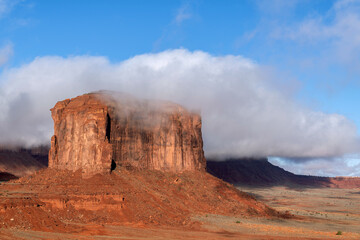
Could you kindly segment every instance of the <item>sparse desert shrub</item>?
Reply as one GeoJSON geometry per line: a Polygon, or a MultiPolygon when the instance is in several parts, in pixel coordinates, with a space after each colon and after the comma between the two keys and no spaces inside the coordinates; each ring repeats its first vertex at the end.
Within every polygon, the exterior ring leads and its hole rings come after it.
{"type": "Polygon", "coordinates": [[[240,221],[236,221],[236,223],[242,223],[240,221]]]}
{"type": "Polygon", "coordinates": [[[342,231],[339,231],[335,234],[338,235],[342,235],[342,231]]]}

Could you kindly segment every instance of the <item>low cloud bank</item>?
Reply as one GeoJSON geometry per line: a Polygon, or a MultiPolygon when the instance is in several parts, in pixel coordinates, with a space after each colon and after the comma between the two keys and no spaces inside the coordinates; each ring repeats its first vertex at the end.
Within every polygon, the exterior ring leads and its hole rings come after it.
{"type": "Polygon", "coordinates": [[[360,176],[360,157],[357,155],[352,156],[348,154],[347,156],[336,158],[322,158],[306,159],[298,158],[292,159],[274,158],[270,158],[269,161],[275,165],[285,169],[286,170],[296,174],[306,175],[321,176],[329,177],[344,176],[352,176],[350,177],[360,176]]]}
{"type": "Polygon", "coordinates": [[[119,63],[112,63],[103,57],[81,56],[64,58],[60,57],[39,57],[30,63],[17,68],[8,69],[0,75],[0,144],[18,144],[30,146],[49,142],[53,127],[49,109],[58,101],[100,89],[126,92],[141,98],[153,98],[170,100],[181,104],[190,109],[201,110],[203,121],[203,133],[206,155],[223,157],[262,156],[297,157],[331,157],[356,152],[358,148],[357,130],[355,125],[343,116],[336,114],[327,114],[310,110],[298,105],[287,92],[286,88],[280,85],[278,81],[271,76],[266,69],[241,56],[215,56],[199,51],[191,52],[184,49],[176,49],[153,54],[139,55],[119,63]]]}

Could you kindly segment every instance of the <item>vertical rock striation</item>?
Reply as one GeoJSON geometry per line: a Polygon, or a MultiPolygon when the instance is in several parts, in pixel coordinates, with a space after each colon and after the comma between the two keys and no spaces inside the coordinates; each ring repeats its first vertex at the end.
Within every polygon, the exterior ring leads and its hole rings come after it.
{"type": "Polygon", "coordinates": [[[51,147],[49,155],[49,168],[74,170],[82,169],[83,173],[89,175],[109,172],[116,167],[129,166],[134,167],[178,172],[188,170],[205,170],[206,161],[204,156],[201,129],[201,119],[199,115],[188,111],[179,105],[169,102],[140,100],[128,95],[109,92],[97,92],[83,95],[72,99],[59,102],[51,110],[54,123],[54,135],[51,141],[51,147]]]}

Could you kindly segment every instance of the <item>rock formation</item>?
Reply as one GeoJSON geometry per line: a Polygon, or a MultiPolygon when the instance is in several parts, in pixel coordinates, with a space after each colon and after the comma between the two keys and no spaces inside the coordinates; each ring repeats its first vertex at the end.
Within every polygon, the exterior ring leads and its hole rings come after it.
{"type": "Polygon", "coordinates": [[[189,112],[179,105],[170,102],[140,100],[128,95],[110,92],[96,92],[58,102],[51,111],[54,122],[54,135],[51,140],[51,148],[49,154],[49,168],[74,170],[82,169],[83,174],[105,173],[122,166],[179,172],[187,170],[205,170],[206,161],[204,156],[201,129],[201,119],[199,115],[189,112]]]}

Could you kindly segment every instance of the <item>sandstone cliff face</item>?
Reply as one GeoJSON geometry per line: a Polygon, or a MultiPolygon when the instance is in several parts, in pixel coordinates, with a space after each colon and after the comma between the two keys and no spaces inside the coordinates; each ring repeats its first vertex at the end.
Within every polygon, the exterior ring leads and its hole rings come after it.
{"type": "Polygon", "coordinates": [[[82,169],[84,173],[88,174],[109,172],[112,158],[112,149],[111,145],[106,137],[106,133],[107,107],[90,95],[85,95],[80,97],[69,100],[69,99],[59,102],[55,106],[51,111],[54,122],[54,135],[51,140],[51,148],[49,154],[49,167],[54,168],[72,170],[82,169]]]}
{"type": "Polygon", "coordinates": [[[148,101],[136,99],[130,96],[106,92],[101,92],[83,95],[70,100],[68,99],[57,103],[51,111],[54,122],[54,134],[52,138],[49,156],[49,168],[75,170],[82,169],[83,173],[91,175],[95,173],[104,173],[109,172],[116,167],[131,166],[131,167],[180,172],[186,170],[205,170],[205,162],[201,130],[201,119],[199,115],[189,112],[177,104],[158,101],[148,101]]]}

